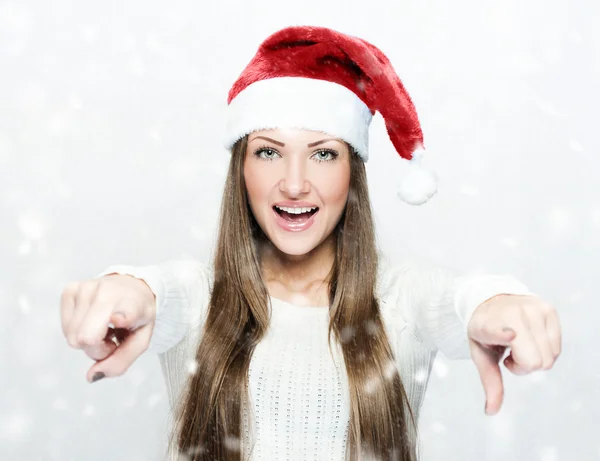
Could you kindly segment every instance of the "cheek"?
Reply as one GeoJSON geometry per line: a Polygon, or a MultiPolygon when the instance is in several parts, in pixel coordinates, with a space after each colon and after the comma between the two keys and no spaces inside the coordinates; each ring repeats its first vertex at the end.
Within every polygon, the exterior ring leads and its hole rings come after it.
{"type": "Polygon", "coordinates": [[[342,207],[345,205],[349,191],[350,173],[346,169],[342,169],[342,171],[328,175],[320,181],[320,186],[319,188],[323,201],[332,206],[338,206],[342,207]]]}
{"type": "Polygon", "coordinates": [[[267,200],[268,196],[269,186],[263,169],[253,167],[252,162],[251,162],[245,166],[244,173],[244,178],[249,201],[251,205],[267,200]]]}

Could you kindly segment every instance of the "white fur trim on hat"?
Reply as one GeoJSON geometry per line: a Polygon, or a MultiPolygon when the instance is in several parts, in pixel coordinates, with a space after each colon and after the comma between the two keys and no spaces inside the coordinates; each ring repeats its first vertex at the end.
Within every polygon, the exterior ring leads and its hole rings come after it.
{"type": "Polygon", "coordinates": [[[367,105],[355,94],[343,85],[324,80],[299,77],[278,77],[258,81],[250,85],[239,93],[230,103],[226,112],[226,122],[225,145],[228,150],[241,138],[255,131],[280,128],[297,128],[318,131],[340,138],[349,143],[366,163],[368,156],[368,136],[372,115],[367,105]]]}

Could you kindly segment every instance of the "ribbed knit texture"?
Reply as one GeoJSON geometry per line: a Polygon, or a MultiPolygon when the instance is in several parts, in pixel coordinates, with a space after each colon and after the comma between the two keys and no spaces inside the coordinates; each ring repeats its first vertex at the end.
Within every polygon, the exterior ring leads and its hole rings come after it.
{"type": "MultiPolygon", "coordinates": [[[[327,342],[328,307],[300,307],[271,297],[272,317],[268,334],[254,351],[249,370],[251,408],[244,413],[247,417],[242,431],[245,459],[256,461],[344,460],[348,436],[349,408],[348,380],[339,345],[334,348],[334,356],[330,355],[327,342]]],[[[474,274],[457,276],[448,270],[419,263],[408,263],[394,267],[381,260],[377,289],[382,317],[413,412],[418,418],[435,356],[438,350],[450,359],[470,358],[466,327],[473,312],[481,303],[498,294],[532,294],[525,285],[509,275],[474,274]]],[[[157,317],[148,353],[158,353],[171,405],[175,404],[190,372],[195,366],[192,360],[198,344],[207,312],[212,273],[205,265],[195,261],[170,261],[159,265],[138,267],[122,265],[112,266],[97,276],[113,273],[128,274],[144,280],[155,293],[157,300],[157,317]]],[[[172,452],[166,459],[178,459],[172,452]]]]}

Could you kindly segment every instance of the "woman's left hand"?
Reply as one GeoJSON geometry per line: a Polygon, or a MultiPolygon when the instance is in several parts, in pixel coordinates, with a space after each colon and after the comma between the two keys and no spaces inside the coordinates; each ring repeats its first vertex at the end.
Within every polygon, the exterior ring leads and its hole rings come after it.
{"type": "Polygon", "coordinates": [[[538,370],[548,370],[553,366],[561,351],[561,331],[559,319],[556,309],[536,296],[530,295],[508,295],[502,294],[489,299],[476,308],[469,322],[467,330],[472,358],[479,372],[486,395],[486,414],[492,415],[498,412],[502,403],[504,390],[499,362],[506,349],[510,347],[511,351],[503,363],[513,374],[522,375],[538,370]]]}

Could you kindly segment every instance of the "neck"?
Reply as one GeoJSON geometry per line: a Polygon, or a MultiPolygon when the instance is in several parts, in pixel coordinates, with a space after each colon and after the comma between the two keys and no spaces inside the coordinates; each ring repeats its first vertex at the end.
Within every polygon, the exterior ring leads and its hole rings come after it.
{"type": "Polygon", "coordinates": [[[329,282],[329,274],[335,258],[335,237],[332,233],[325,241],[308,253],[303,255],[289,255],[280,251],[268,240],[263,241],[259,247],[262,274],[266,281],[279,283],[295,291],[299,291],[324,282],[329,282]]]}

